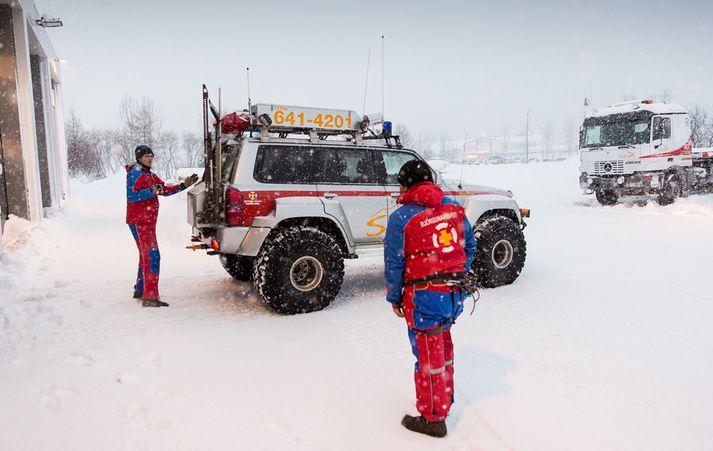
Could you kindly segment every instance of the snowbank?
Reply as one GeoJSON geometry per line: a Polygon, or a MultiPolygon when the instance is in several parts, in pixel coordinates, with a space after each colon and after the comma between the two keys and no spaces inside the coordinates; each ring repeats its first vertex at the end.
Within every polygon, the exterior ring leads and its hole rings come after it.
{"type": "Polygon", "coordinates": [[[30,232],[36,225],[31,222],[13,215],[9,215],[9,219],[5,222],[2,238],[2,248],[14,249],[22,245],[26,240],[30,232]]]}

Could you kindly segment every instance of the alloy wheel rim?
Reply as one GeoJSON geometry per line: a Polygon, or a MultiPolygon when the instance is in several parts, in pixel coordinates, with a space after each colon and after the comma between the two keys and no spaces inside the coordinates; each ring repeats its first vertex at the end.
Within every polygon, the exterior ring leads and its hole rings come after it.
{"type": "Polygon", "coordinates": [[[501,269],[505,268],[510,265],[513,259],[514,255],[514,250],[512,244],[507,240],[502,239],[495,244],[491,253],[491,257],[494,264],[497,268],[501,269]]]}
{"type": "Polygon", "coordinates": [[[304,256],[297,259],[292,265],[290,271],[290,281],[293,287],[299,291],[306,292],[313,290],[321,283],[324,273],[323,267],[319,260],[311,256],[304,256]]]}

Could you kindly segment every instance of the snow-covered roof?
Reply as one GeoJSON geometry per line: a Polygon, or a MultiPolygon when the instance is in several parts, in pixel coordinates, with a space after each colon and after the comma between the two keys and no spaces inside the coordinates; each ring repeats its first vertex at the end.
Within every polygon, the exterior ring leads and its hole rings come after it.
{"type": "Polygon", "coordinates": [[[623,102],[610,105],[596,110],[587,117],[597,117],[606,116],[614,114],[642,111],[649,111],[655,114],[687,113],[686,109],[679,105],[674,103],[665,103],[653,102],[649,100],[639,100],[635,101],[623,102]]]}

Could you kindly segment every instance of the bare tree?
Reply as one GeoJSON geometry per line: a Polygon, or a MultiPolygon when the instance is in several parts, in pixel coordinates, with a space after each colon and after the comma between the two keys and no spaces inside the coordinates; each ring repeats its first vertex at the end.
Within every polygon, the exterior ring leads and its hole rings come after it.
{"type": "Polygon", "coordinates": [[[191,132],[184,132],[182,136],[181,142],[184,160],[183,167],[199,167],[203,166],[204,155],[203,140],[198,134],[191,132]]]}
{"type": "Polygon", "coordinates": [[[659,101],[663,103],[670,103],[673,99],[673,91],[674,91],[673,87],[670,87],[665,89],[657,96],[656,96],[659,101]]]}
{"type": "Polygon", "coordinates": [[[394,135],[400,136],[400,141],[403,146],[409,148],[415,144],[414,139],[409,130],[405,124],[395,124],[394,129],[394,135]]]}
{"type": "Polygon", "coordinates": [[[156,151],[160,148],[162,135],[162,121],[159,113],[153,101],[150,97],[144,97],[139,101],[129,96],[125,96],[122,101],[119,110],[120,117],[124,125],[116,137],[117,143],[123,148],[126,160],[133,161],[135,147],[141,144],[149,146],[156,151]]]}
{"type": "Polygon", "coordinates": [[[689,112],[691,124],[691,135],[693,143],[693,147],[709,147],[713,146],[713,122],[708,113],[701,105],[697,104],[689,112]]]}
{"type": "Polygon", "coordinates": [[[164,178],[171,178],[176,175],[176,171],[180,163],[181,157],[179,154],[179,139],[175,132],[166,132],[161,137],[160,150],[155,157],[157,164],[157,170],[164,178]]]}
{"type": "Polygon", "coordinates": [[[81,121],[74,110],[71,110],[65,129],[66,133],[69,172],[72,177],[86,177],[92,180],[105,177],[105,173],[102,159],[93,140],[93,136],[86,131],[81,121]]]}
{"type": "Polygon", "coordinates": [[[568,154],[572,153],[577,146],[576,144],[577,140],[577,133],[576,126],[574,120],[570,118],[566,120],[563,126],[563,133],[567,151],[568,154]]]}
{"type": "Polygon", "coordinates": [[[417,140],[415,144],[416,149],[423,157],[427,159],[432,158],[436,156],[433,146],[434,142],[434,134],[432,130],[427,130],[420,133],[417,140]]]}

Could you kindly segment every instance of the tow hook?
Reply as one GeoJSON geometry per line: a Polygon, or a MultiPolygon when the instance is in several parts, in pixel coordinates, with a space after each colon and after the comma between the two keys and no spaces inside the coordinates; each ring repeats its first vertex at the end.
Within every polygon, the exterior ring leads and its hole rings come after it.
{"type": "Polygon", "coordinates": [[[201,250],[210,249],[210,246],[206,245],[208,244],[200,243],[202,244],[198,244],[186,246],[186,249],[194,251],[201,250]]]}

